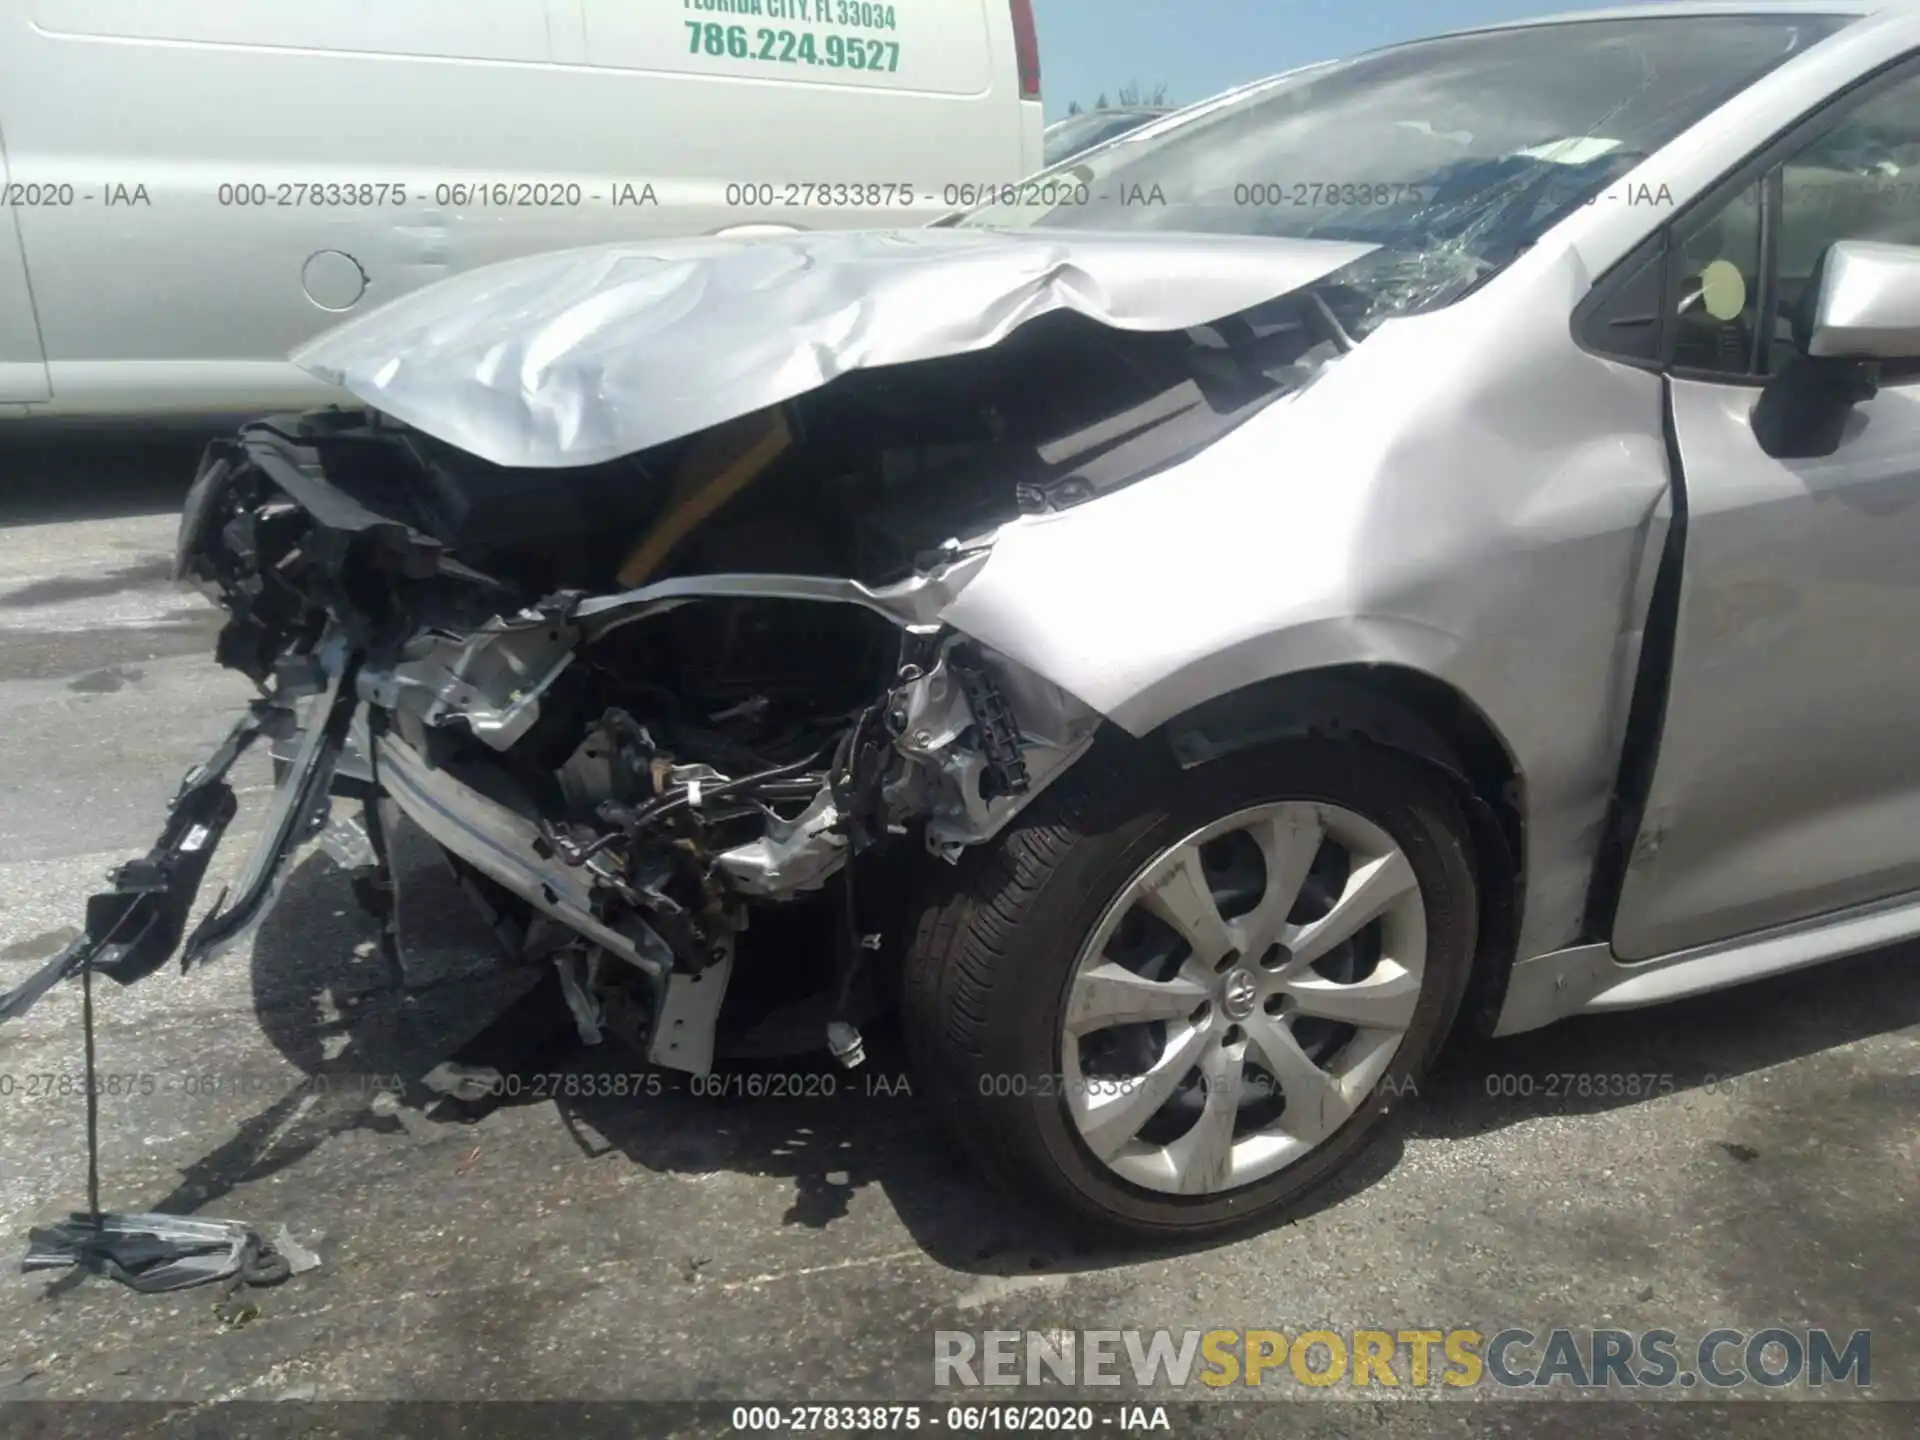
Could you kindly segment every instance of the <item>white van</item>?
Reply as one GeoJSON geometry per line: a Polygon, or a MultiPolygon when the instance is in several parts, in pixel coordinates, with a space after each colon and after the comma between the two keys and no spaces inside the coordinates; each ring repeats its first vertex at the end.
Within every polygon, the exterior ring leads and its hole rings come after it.
{"type": "Polygon", "coordinates": [[[136,416],[251,412],[333,398],[285,362],[289,350],[334,322],[456,271],[515,255],[621,238],[919,224],[1041,168],[1040,74],[1030,0],[330,0],[0,0],[0,415],[136,416]]]}

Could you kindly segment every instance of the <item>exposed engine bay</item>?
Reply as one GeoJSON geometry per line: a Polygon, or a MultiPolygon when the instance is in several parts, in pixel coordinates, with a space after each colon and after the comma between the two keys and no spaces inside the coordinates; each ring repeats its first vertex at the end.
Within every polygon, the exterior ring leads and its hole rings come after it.
{"type": "Polygon", "coordinates": [[[879,852],[934,866],[990,839],[1091,745],[1102,718],[1072,696],[942,624],[940,611],[987,560],[996,530],[1018,517],[1067,510],[1194,454],[1351,346],[1326,298],[1307,290],[1190,330],[1122,331],[1073,312],[1041,316],[992,349],[846,373],[819,389],[623,458],[582,468],[505,468],[371,410],[330,410],[257,422],[209,448],[182,518],[178,571],[229,612],[216,657],[262,687],[248,731],[274,736],[282,780],[268,835],[233,895],[187,939],[189,965],[234,942],[270,905],[286,850],[317,833],[377,870],[387,802],[439,843],[518,958],[555,964],[583,1039],[611,1032],[675,1069],[710,1067],[717,1011],[754,912],[816,897],[840,876],[847,928],[826,1025],[813,1033],[847,1064],[861,1056],[848,998],[861,963],[883,943],[855,918],[853,862],[879,852]],[[368,802],[356,821],[334,797],[368,802]]]}

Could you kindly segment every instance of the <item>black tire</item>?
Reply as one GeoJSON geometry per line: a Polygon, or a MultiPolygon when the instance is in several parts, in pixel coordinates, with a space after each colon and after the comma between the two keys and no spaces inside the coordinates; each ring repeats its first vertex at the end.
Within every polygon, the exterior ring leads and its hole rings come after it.
{"type": "Polygon", "coordinates": [[[989,1178],[1107,1233],[1162,1243],[1211,1237],[1285,1215],[1350,1165],[1422,1078],[1450,1028],[1467,987],[1476,938],[1476,889],[1466,821],[1445,780],[1419,762],[1365,742],[1300,740],[1239,752],[1183,773],[1146,742],[1103,740],[993,844],[970,856],[921,911],[903,965],[903,1037],[924,1091],[952,1135],[989,1178]],[[1154,855],[1212,820],[1272,799],[1319,801],[1351,810],[1387,832],[1405,855],[1420,885],[1427,926],[1425,980],[1387,1082],[1317,1149],[1263,1180],[1212,1195],[1180,1196],[1140,1188],[1121,1178],[1087,1152],[1058,1092],[1030,1084],[1026,1094],[992,1095],[995,1076],[1059,1076],[1060,1009],[1076,955],[1107,906],[1154,855]]]}

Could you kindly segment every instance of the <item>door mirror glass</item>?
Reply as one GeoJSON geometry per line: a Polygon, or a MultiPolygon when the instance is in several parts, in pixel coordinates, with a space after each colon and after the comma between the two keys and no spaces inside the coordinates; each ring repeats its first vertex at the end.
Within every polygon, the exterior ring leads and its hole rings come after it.
{"type": "Polygon", "coordinates": [[[1822,359],[1897,361],[1920,360],[1920,246],[1850,240],[1832,245],[1822,262],[1813,311],[1805,338],[1805,354],[1822,359]]]}

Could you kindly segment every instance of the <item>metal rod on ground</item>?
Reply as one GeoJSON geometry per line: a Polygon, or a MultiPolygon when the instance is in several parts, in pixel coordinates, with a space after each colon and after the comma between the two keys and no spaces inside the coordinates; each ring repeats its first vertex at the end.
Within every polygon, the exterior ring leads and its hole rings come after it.
{"type": "Polygon", "coordinates": [[[84,1060],[86,1091],[86,1129],[88,1156],[88,1200],[90,1225],[97,1234],[104,1230],[99,1192],[98,1091],[95,1081],[96,1067],[92,980],[95,946],[89,944],[83,960],[81,973],[82,993],[84,1060]]]}

